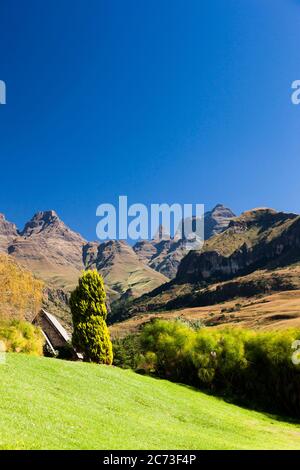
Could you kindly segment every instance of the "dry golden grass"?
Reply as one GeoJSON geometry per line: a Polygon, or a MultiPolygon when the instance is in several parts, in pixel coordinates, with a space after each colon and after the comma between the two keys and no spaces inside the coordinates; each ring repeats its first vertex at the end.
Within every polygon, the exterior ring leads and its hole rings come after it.
{"type": "Polygon", "coordinates": [[[181,318],[194,321],[199,320],[206,326],[220,327],[226,325],[257,329],[277,329],[295,327],[300,327],[300,290],[291,290],[258,297],[235,299],[230,301],[209,306],[201,307],[187,308],[156,313],[150,313],[140,314],[126,321],[112,325],[110,331],[113,338],[126,336],[128,334],[136,332],[144,324],[150,321],[155,317],[165,319],[172,319],[181,318]]]}

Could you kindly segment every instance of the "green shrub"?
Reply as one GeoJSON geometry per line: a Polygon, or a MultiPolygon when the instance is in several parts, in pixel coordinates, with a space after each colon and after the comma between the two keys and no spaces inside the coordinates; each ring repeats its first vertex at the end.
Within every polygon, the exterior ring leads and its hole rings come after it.
{"type": "Polygon", "coordinates": [[[25,321],[19,321],[15,320],[10,322],[8,321],[4,321],[0,323],[0,340],[4,342],[5,346],[7,352],[19,352],[26,353],[39,356],[43,354],[43,350],[44,338],[40,329],[25,321]]]}
{"type": "Polygon", "coordinates": [[[300,417],[300,365],[294,365],[291,359],[292,353],[291,346],[294,340],[300,339],[300,331],[295,329],[277,332],[268,332],[254,335],[247,340],[246,347],[247,357],[248,363],[247,374],[245,378],[245,393],[252,399],[263,405],[266,400],[281,404],[281,407],[290,414],[294,414],[300,417]]]}
{"type": "Polygon", "coordinates": [[[76,349],[83,354],[84,360],[111,365],[113,360],[112,345],[110,339],[109,331],[106,324],[107,311],[105,303],[106,296],[104,286],[103,279],[97,271],[85,271],[79,279],[79,284],[72,293],[70,299],[70,304],[74,329],[72,339],[73,344],[76,349]]]}
{"type": "Polygon", "coordinates": [[[140,356],[142,352],[141,350],[140,337],[141,336],[134,334],[127,336],[123,338],[118,338],[113,341],[113,364],[116,366],[127,369],[136,369],[138,368],[140,356]]]}
{"type": "Polygon", "coordinates": [[[294,416],[300,417],[300,365],[292,364],[292,343],[300,337],[300,330],[291,330],[268,332],[256,332],[238,328],[215,329],[205,328],[196,331],[179,321],[157,320],[146,325],[142,331],[140,340],[141,348],[140,362],[138,367],[148,373],[223,394],[235,400],[275,411],[282,411],[294,416]]]}
{"type": "Polygon", "coordinates": [[[161,320],[157,320],[150,323],[145,326],[141,335],[141,344],[144,354],[150,351],[156,353],[156,363],[155,370],[157,375],[178,381],[185,381],[193,372],[191,365],[191,357],[190,352],[193,347],[195,339],[195,331],[179,320],[171,322],[161,320]]]}

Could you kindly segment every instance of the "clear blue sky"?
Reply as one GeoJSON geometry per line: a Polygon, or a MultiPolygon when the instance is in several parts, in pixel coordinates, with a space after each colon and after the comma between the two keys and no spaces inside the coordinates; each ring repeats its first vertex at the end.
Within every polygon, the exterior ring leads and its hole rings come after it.
{"type": "Polygon", "coordinates": [[[207,210],[220,201],[238,212],[258,206],[269,206],[282,210],[300,212],[299,185],[300,163],[300,106],[292,106],[290,98],[292,81],[300,78],[300,1],[292,0],[60,0],[1,0],[0,29],[0,79],[7,83],[7,106],[0,106],[0,153],[1,165],[0,210],[20,227],[38,210],[55,209],[64,221],[90,239],[95,239],[96,207],[103,202],[115,203],[118,195],[128,195],[130,203],[205,203],[207,210]]]}

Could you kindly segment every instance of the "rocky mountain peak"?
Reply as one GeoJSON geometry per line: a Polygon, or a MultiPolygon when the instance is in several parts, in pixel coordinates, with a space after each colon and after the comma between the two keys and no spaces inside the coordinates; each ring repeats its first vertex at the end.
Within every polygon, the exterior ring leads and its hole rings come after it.
{"type": "Polygon", "coordinates": [[[162,225],[159,225],[158,229],[154,236],[154,240],[157,241],[164,240],[168,240],[171,238],[170,234],[166,228],[162,225]]]}
{"type": "Polygon", "coordinates": [[[35,214],[29,222],[27,222],[22,232],[20,233],[22,237],[26,238],[34,236],[35,237],[45,237],[62,238],[67,241],[72,241],[82,243],[86,242],[79,234],[73,231],[62,221],[54,210],[47,210],[45,211],[40,211],[35,214]]]}
{"type": "Polygon", "coordinates": [[[222,204],[219,203],[210,211],[206,213],[206,215],[210,214],[211,216],[216,217],[221,217],[230,218],[235,217],[235,215],[230,208],[228,208],[222,204]]]}
{"type": "Polygon", "coordinates": [[[15,224],[12,223],[6,220],[5,215],[1,213],[0,216],[0,233],[4,232],[8,232],[7,231],[11,233],[17,234],[17,230],[15,224]]]}
{"type": "Polygon", "coordinates": [[[295,214],[280,212],[267,208],[258,208],[243,213],[241,216],[231,219],[228,228],[217,236],[211,238],[205,243],[203,251],[190,253],[182,260],[177,273],[178,279],[193,280],[193,282],[200,282],[204,280],[217,281],[244,274],[268,266],[282,266],[299,262],[299,252],[300,240],[299,233],[300,217],[295,214]]]}
{"type": "Polygon", "coordinates": [[[34,215],[29,222],[26,223],[24,229],[21,233],[21,235],[26,237],[35,234],[39,233],[46,229],[47,227],[52,226],[56,223],[56,226],[60,221],[55,211],[51,210],[47,211],[40,211],[35,214],[34,215]]]}
{"type": "Polygon", "coordinates": [[[204,227],[205,233],[205,239],[209,239],[210,237],[220,233],[224,231],[228,227],[231,220],[236,217],[234,213],[228,208],[222,204],[217,204],[212,210],[205,213],[204,218],[205,223],[204,227]]]}
{"type": "Polygon", "coordinates": [[[6,220],[4,214],[0,214],[0,251],[6,251],[9,244],[12,240],[18,236],[16,225],[6,220]]]}
{"type": "MultiPolygon", "coordinates": [[[[172,239],[161,226],[160,229],[162,235],[159,240],[156,236],[153,240],[141,241],[137,242],[133,248],[140,260],[152,268],[162,273],[171,279],[175,277],[179,263],[186,254],[185,243],[185,227],[187,232],[191,231],[195,233],[197,228],[196,223],[198,220],[195,215],[181,220],[172,239]]],[[[228,228],[230,221],[234,219],[235,215],[230,209],[221,204],[217,204],[210,212],[206,212],[204,216],[204,236],[205,240],[216,234],[220,233],[228,228]]]]}

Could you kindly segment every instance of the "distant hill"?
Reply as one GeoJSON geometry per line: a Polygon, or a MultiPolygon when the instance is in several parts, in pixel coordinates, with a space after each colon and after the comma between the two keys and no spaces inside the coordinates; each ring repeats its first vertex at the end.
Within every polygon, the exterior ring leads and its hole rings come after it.
{"type": "Polygon", "coordinates": [[[69,292],[76,284],[80,273],[87,268],[95,268],[103,275],[110,302],[118,302],[110,319],[115,321],[145,312],[200,307],[229,301],[235,298],[299,289],[300,241],[300,215],[285,213],[266,208],[260,208],[245,212],[240,217],[234,217],[232,211],[219,204],[211,211],[205,214],[205,233],[206,239],[203,250],[186,252],[182,240],[168,238],[162,228],[159,237],[151,241],[138,242],[133,248],[124,241],[88,242],[79,234],[71,230],[54,211],[37,212],[22,231],[18,231],[15,225],[0,215],[0,251],[10,255],[23,266],[45,282],[44,304],[62,320],[66,327],[70,322],[68,300],[69,292]],[[173,276],[171,282],[166,274],[173,276]]]}
{"type": "Polygon", "coordinates": [[[217,204],[212,210],[205,213],[204,217],[205,223],[204,227],[205,235],[205,240],[209,239],[209,238],[226,230],[231,220],[237,216],[228,208],[222,204],[217,204]]]}
{"type": "MultiPolygon", "coordinates": [[[[0,215],[0,251],[10,254],[22,264],[46,282],[49,302],[57,301],[58,305],[65,303],[66,295],[76,284],[81,271],[88,267],[98,269],[103,276],[112,301],[122,296],[129,297],[135,297],[150,291],[164,283],[170,278],[175,276],[180,262],[186,253],[182,240],[166,238],[164,233],[160,232],[160,238],[152,241],[140,241],[133,248],[123,241],[110,241],[102,243],[94,242],[88,242],[79,234],[70,229],[59,217],[54,210],[37,212],[20,232],[13,223],[6,221],[4,215],[0,215]]],[[[233,216],[233,212],[218,204],[213,210],[205,215],[205,221],[208,228],[206,236],[223,230],[233,216]]]]}
{"type": "Polygon", "coordinates": [[[105,283],[108,286],[110,299],[114,300],[121,297],[125,298],[132,297],[136,297],[152,290],[158,286],[168,281],[167,277],[141,262],[134,250],[124,241],[118,241],[112,240],[99,244],[94,242],[86,244],[83,249],[83,261],[86,268],[92,269],[96,269],[103,275],[105,283]]]}

